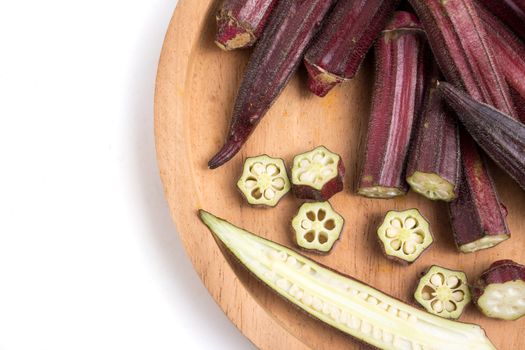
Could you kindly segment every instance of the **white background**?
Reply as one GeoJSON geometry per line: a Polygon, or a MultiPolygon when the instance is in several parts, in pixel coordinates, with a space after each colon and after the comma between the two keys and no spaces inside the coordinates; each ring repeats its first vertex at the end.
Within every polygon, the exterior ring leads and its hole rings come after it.
{"type": "Polygon", "coordinates": [[[95,0],[87,1],[63,0],[0,0],[0,346],[0,350],[211,349],[250,349],[254,348],[226,318],[202,285],[185,254],[169,216],[163,196],[155,158],[153,132],[153,92],[157,63],[165,31],[177,0],[95,0]]]}

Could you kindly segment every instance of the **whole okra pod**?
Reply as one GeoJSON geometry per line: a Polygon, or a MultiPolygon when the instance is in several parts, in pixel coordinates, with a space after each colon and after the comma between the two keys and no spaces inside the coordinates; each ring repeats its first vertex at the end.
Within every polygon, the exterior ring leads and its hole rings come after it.
{"type": "Polygon", "coordinates": [[[358,194],[369,197],[380,198],[390,198],[403,195],[407,192],[407,185],[405,179],[405,163],[412,132],[414,120],[420,104],[417,100],[421,93],[421,88],[417,85],[425,82],[418,75],[423,73],[424,57],[426,42],[418,20],[412,13],[399,11],[394,14],[394,18],[383,32],[375,45],[376,73],[365,155],[358,187],[358,194]]]}
{"type": "Polygon", "coordinates": [[[280,0],[251,57],[238,93],[233,110],[232,119],[226,141],[221,150],[209,161],[208,166],[213,169],[222,165],[228,161],[238,152],[282,91],[299,65],[310,42],[319,29],[322,21],[326,14],[331,8],[335,0],[280,0]]]}
{"type": "Polygon", "coordinates": [[[385,26],[390,18],[399,0],[354,0],[350,1],[339,1],[325,22],[323,28],[305,55],[305,64],[309,75],[308,84],[309,89],[318,96],[324,96],[336,85],[354,77],[366,55],[381,31],[385,26]]]}
{"type": "Polygon", "coordinates": [[[215,43],[223,50],[230,50],[252,46],[260,36],[278,0],[225,0],[222,4],[216,16],[218,30],[217,31],[215,43]]]}

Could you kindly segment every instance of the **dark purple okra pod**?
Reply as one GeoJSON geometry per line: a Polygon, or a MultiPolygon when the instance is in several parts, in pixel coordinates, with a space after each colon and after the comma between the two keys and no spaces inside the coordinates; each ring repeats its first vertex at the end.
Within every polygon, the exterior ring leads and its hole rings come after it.
{"type": "Polygon", "coordinates": [[[440,82],[438,88],[440,92],[445,98],[448,104],[455,110],[458,117],[469,133],[485,152],[525,190],[525,125],[488,105],[477,101],[464,92],[445,82],[440,82]]]}
{"type": "Polygon", "coordinates": [[[310,42],[319,29],[322,21],[326,14],[331,8],[335,0],[280,0],[264,31],[263,35],[257,44],[249,62],[234,105],[231,122],[225,144],[219,152],[209,161],[208,166],[213,169],[222,165],[228,161],[238,152],[282,91],[299,65],[310,42]]]}
{"type": "Polygon", "coordinates": [[[278,0],[225,0],[222,4],[216,16],[217,26],[218,28],[215,42],[222,50],[230,50],[252,46],[257,40],[262,33],[265,26],[278,0]]]}
{"type": "Polygon", "coordinates": [[[404,195],[408,190],[405,178],[405,164],[415,117],[420,104],[417,100],[421,93],[419,85],[424,81],[418,75],[423,73],[424,55],[426,47],[426,42],[417,18],[411,13],[398,11],[394,14],[394,18],[383,32],[375,45],[376,73],[365,155],[357,191],[360,195],[376,198],[391,198],[397,196],[404,195]]]}
{"type": "Polygon", "coordinates": [[[309,75],[308,84],[309,89],[318,96],[324,96],[336,85],[354,77],[367,53],[380,33],[384,28],[390,18],[399,0],[354,0],[350,1],[339,1],[325,22],[323,28],[305,55],[305,64],[309,75]]]}

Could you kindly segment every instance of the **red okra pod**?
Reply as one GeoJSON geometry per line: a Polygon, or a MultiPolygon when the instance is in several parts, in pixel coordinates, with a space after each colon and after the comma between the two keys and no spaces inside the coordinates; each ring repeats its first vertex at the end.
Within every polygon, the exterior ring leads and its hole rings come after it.
{"type": "Polygon", "coordinates": [[[234,105],[231,122],[225,144],[219,152],[209,161],[208,166],[213,169],[222,165],[228,161],[238,152],[282,91],[299,65],[310,42],[319,29],[322,21],[326,14],[331,8],[335,0],[280,0],[269,22],[250,59],[234,105]]]}
{"type": "Polygon", "coordinates": [[[403,195],[407,192],[407,185],[405,179],[405,163],[417,109],[420,104],[417,100],[421,90],[417,85],[424,81],[417,75],[423,73],[424,55],[426,47],[426,42],[418,20],[413,14],[399,11],[395,13],[394,17],[375,44],[376,73],[366,147],[366,152],[358,187],[358,194],[369,197],[388,198],[403,195]]]}
{"type": "Polygon", "coordinates": [[[523,40],[525,40],[525,0],[477,0],[480,3],[499,18],[506,24],[523,40]]]}
{"type": "Polygon", "coordinates": [[[473,98],[492,105],[496,108],[510,115],[515,116],[513,105],[509,90],[503,75],[496,63],[495,55],[482,21],[479,17],[473,0],[409,0],[420,19],[435,57],[443,74],[448,82],[467,91],[473,98]]]}
{"type": "Polygon", "coordinates": [[[223,3],[216,16],[217,24],[218,28],[215,42],[222,50],[230,50],[252,46],[257,40],[262,33],[265,26],[278,0],[225,0],[223,3]]]}
{"type": "Polygon", "coordinates": [[[391,17],[394,10],[399,0],[350,0],[338,2],[326,20],[323,28],[305,55],[305,64],[309,75],[308,84],[309,89],[318,96],[324,96],[336,85],[354,77],[370,48],[391,17]]]}
{"type": "Polygon", "coordinates": [[[494,161],[504,170],[525,190],[525,125],[514,119],[502,113],[491,106],[479,102],[473,99],[464,92],[444,82],[439,84],[438,89],[448,103],[456,112],[456,114],[473,138],[494,161]]]}
{"type": "Polygon", "coordinates": [[[439,71],[434,63],[427,91],[424,107],[410,148],[407,169],[407,181],[413,190],[432,200],[453,201],[457,196],[457,187],[459,183],[460,167],[459,136],[457,122],[452,110],[446,104],[442,97],[437,91],[437,82],[439,78],[439,71]]]}
{"type": "MultiPolygon", "coordinates": [[[[525,123],[525,114],[521,109],[523,106],[521,101],[517,100],[515,94],[518,94],[523,100],[525,97],[525,45],[509,28],[490,12],[483,7],[478,5],[477,9],[487,31],[491,43],[495,52],[497,52],[496,58],[497,63],[507,82],[516,108],[517,116],[525,123]]],[[[522,24],[525,26],[525,22],[522,24]]]]}

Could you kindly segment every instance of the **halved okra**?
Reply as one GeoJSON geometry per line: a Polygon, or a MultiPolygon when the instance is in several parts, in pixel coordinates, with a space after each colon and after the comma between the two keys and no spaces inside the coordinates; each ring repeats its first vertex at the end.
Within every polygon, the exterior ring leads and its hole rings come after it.
{"type": "Polygon", "coordinates": [[[288,178],[284,161],[281,159],[272,158],[266,155],[255,157],[247,158],[244,164],[242,176],[237,182],[237,186],[249,204],[274,207],[285,194],[289,192],[291,186],[288,178]]]}
{"type": "Polygon", "coordinates": [[[434,265],[422,276],[414,295],[415,300],[429,312],[443,318],[456,319],[460,317],[464,308],[471,301],[471,296],[468,284],[467,278],[464,272],[451,270],[438,266],[434,265]]]}
{"type": "Polygon", "coordinates": [[[304,249],[311,250],[322,253],[329,253],[333,247],[335,242],[339,239],[344,223],[343,217],[336,212],[332,207],[329,202],[314,202],[312,203],[304,203],[300,208],[297,214],[292,221],[292,227],[295,233],[295,238],[298,246],[304,249]]]}
{"type": "Polygon", "coordinates": [[[423,217],[417,209],[412,209],[399,212],[397,211],[389,211],[386,215],[380,227],[378,228],[377,233],[379,240],[387,257],[401,263],[413,263],[433,242],[433,238],[428,221],[423,217]]]}
{"type": "Polygon", "coordinates": [[[445,349],[450,350],[495,350],[482,328],[477,325],[448,320],[414,308],[363,283],[335,272],[283,246],[255,235],[202,210],[198,213],[202,221],[211,231],[219,242],[229,250],[243,266],[280,296],[312,316],[378,349],[397,350],[445,349]]]}

